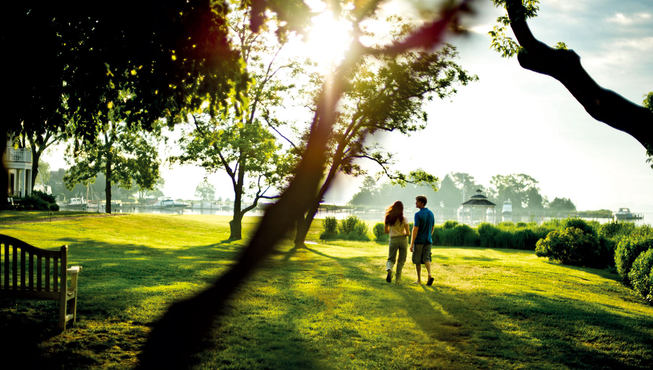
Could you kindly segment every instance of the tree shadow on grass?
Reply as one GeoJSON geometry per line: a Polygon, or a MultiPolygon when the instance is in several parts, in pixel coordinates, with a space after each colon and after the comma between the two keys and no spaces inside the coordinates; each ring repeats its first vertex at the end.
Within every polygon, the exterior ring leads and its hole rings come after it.
{"type": "MultiPolygon", "coordinates": [[[[459,358],[451,358],[452,364],[476,367],[518,366],[535,367],[554,367],[562,365],[575,368],[648,368],[653,360],[653,318],[642,315],[637,317],[627,316],[607,305],[571,299],[555,299],[532,293],[516,294],[493,294],[480,289],[462,290],[446,286],[422,287],[424,295],[407,286],[392,286],[382,282],[382,274],[368,269],[361,271],[361,258],[342,258],[331,256],[314,249],[308,249],[313,253],[335,261],[346,269],[357,270],[350,275],[358,275],[373,290],[389,291],[410,304],[406,306],[409,316],[432,341],[446,342],[447,346],[455,348],[459,358]]],[[[363,258],[371,266],[371,258],[363,258]]],[[[446,357],[452,354],[442,353],[446,357]]]]}
{"type": "Polygon", "coordinates": [[[192,293],[214,279],[217,274],[231,264],[239,250],[238,245],[222,243],[202,245],[190,245],[173,249],[157,248],[142,245],[99,242],[91,239],[64,240],[69,246],[69,265],[82,265],[78,283],[77,324],[61,334],[57,327],[58,307],[56,301],[24,300],[0,300],[0,327],[2,352],[22,354],[33,365],[25,368],[81,368],[111,364],[121,367],[131,366],[139,347],[146,339],[148,327],[168,305],[178,298],[192,293]]]}

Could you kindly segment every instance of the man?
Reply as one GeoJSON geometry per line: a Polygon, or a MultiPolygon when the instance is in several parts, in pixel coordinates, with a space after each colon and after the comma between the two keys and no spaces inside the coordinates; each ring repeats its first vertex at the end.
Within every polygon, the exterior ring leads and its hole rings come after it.
{"type": "Polygon", "coordinates": [[[425,207],[428,199],[424,196],[416,196],[416,206],[419,210],[414,217],[414,224],[410,247],[413,262],[416,266],[417,278],[416,284],[421,284],[421,264],[425,265],[428,275],[427,285],[432,286],[434,278],[431,275],[431,256],[432,234],[434,227],[434,215],[429,209],[425,207]]]}

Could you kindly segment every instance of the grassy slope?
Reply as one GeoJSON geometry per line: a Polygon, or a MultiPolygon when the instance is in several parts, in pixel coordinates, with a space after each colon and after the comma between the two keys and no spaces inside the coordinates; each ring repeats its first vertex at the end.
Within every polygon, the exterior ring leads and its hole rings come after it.
{"type": "MultiPolygon", "coordinates": [[[[645,368],[653,362],[653,309],[615,280],[616,276],[601,270],[574,268],[550,263],[526,251],[469,248],[434,248],[434,287],[414,286],[408,283],[416,277],[411,263],[406,263],[404,284],[387,284],[384,279],[385,244],[351,242],[332,242],[294,251],[286,245],[243,287],[215,336],[214,347],[197,358],[203,368],[230,367],[315,368],[498,367],[620,367],[645,368]]],[[[61,335],[54,333],[56,310],[55,303],[31,301],[0,307],[2,333],[20,333],[19,340],[3,340],[0,348],[13,351],[19,343],[36,365],[45,360],[49,367],[132,366],[152,322],[170,302],[200,289],[227,266],[245,242],[224,242],[228,235],[227,217],[213,216],[140,215],[76,218],[35,223],[8,223],[0,212],[0,231],[46,248],[70,244],[70,264],[82,264],[77,326],[61,335]]],[[[252,228],[253,219],[246,219],[245,230],[252,228]]],[[[309,238],[315,239],[320,231],[315,227],[309,238]]]]}

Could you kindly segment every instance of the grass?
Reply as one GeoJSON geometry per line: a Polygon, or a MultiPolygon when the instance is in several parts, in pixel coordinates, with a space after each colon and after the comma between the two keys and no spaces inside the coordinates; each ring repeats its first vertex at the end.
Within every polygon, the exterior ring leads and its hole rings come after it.
{"type": "MultiPolygon", "coordinates": [[[[383,269],[387,246],[373,242],[332,241],[294,250],[287,243],[241,288],[211,340],[212,346],[195,359],[196,368],[635,368],[648,368],[653,361],[653,308],[617,281],[617,276],[606,271],[558,265],[537,257],[530,251],[475,248],[437,247],[433,249],[434,287],[410,285],[415,278],[414,268],[407,262],[402,284],[386,283],[383,269]]],[[[22,301],[0,305],[0,349],[24,352],[35,367],[60,368],[133,367],[152,323],[171,302],[198,291],[229,266],[245,242],[228,242],[228,216],[133,215],[100,217],[73,217],[49,221],[4,223],[5,216],[0,212],[0,231],[48,249],[67,243],[70,247],[70,264],[82,265],[77,325],[60,335],[56,331],[56,308],[54,302],[22,301]]],[[[317,224],[308,237],[316,241],[321,230],[317,224]]],[[[245,218],[245,234],[257,219],[245,218]]]]}

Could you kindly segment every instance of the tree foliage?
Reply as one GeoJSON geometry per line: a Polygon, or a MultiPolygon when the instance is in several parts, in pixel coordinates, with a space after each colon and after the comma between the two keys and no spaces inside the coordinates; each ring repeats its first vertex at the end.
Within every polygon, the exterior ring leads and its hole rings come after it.
{"type": "Polygon", "coordinates": [[[193,114],[191,128],[185,131],[180,140],[183,153],[173,159],[182,163],[196,163],[209,172],[224,171],[230,177],[234,194],[234,204],[230,240],[241,239],[241,222],[244,215],[256,207],[261,199],[272,198],[271,192],[282,188],[291,167],[291,157],[279,144],[271,128],[279,125],[280,121],[275,115],[275,107],[280,106],[284,95],[294,90],[292,82],[284,82],[280,76],[288,69],[291,74],[296,72],[295,63],[282,64],[276,59],[283,46],[275,38],[271,29],[273,23],[266,23],[258,34],[251,32],[247,15],[242,12],[236,12],[228,17],[231,41],[239,48],[241,59],[241,69],[232,85],[228,99],[224,101],[216,112],[206,111],[203,107],[193,114]],[[244,205],[246,195],[250,197],[251,202],[244,205]]]}
{"type": "Polygon", "coordinates": [[[393,155],[377,144],[367,142],[367,138],[372,135],[397,131],[403,135],[421,130],[426,127],[429,117],[424,109],[425,103],[435,98],[443,99],[456,93],[459,86],[464,86],[477,79],[454,62],[457,55],[454,46],[445,45],[436,51],[409,51],[396,58],[388,55],[371,55],[362,59],[347,77],[347,88],[340,102],[333,132],[329,138],[329,144],[326,174],[318,192],[314,198],[312,207],[297,224],[295,243],[298,247],[303,244],[307,232],[321,201],[334,178],[339,173],[356,176],[365,175],[366,171],[361,166],[359,160],[364,159],[370,160],[381,166],[381,172],[394,182],[403,186],[408,183],[427,183],[435,186],[437,178],[420,169],[407,174],[393,170],[393,155]]]}
{"type": "Polygon", "coordinates": [[[63,177],[67,188],[72,189],[74,185],[79,183],[88,184],[94,181],[99,173],[105,174],[105,188],[106,212],[111,214],[112,184],[116,183],[125,189],[130,189],[135,184],[142,189],[153,189],[159,177],[159,165],[155,143],[151,137],[138,130],[138,126],[131,126],[123,121],[113,121],[116,117],[109,114],[109,121],[103,126],[103,130],[98,138],[92,141],[84,141],[76,147],[72,146],[68,148],[68,158],[75,158],[75,162],[63,177]]]}

